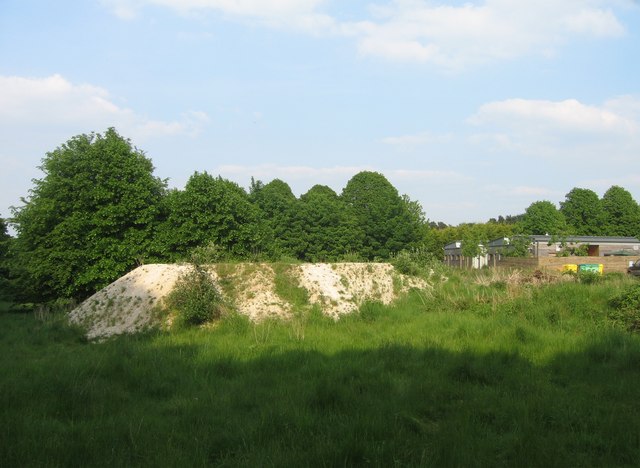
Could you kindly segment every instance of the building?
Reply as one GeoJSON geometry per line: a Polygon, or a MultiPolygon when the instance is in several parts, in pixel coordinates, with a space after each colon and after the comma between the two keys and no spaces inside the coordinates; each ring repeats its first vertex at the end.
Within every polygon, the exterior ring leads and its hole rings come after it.
{"type": "Polygon", "coordinates": [[[634,237],[594,236],[565,236],[534,235],[530,236],[517,236],[512,239],[506,238],[499,238],[488,243],[487,250],[488,255],[503,255],[514,249],[515,241],[529,239],[529,256],[537,258],[546,257],[563,257],[576,255],[593,257],[616,256],[640,256],[640,240],[634,237]]]}
{"type": "Polygon", "coordinates": [[[485,266],[504,266],[560,269],[564,264],[597,263],[604,264],[607,271],[625,271],[629,263],[640,257],[640,240],[633,237],[593,236],[577,236],[521,235],[510,238],[502,238],[494,239],[485,246],[479,245],[480,254],[473,257],[467,257],[463,255],[463,241],[457,241],[447,244],[444,248],[444,263],[450,266],[466,268],[481,268],[485,266]]]}
{"type": "Polygon", "coordinates": [[[444,263],[450,266],[473,268],[477,269],[488,265],[489,257],[487,253],[487,249],[481,244],[478,245],[480,254],[473,257],[464,257],[462,249],[462,241],[455,241],[444,246],[444,263]]]}

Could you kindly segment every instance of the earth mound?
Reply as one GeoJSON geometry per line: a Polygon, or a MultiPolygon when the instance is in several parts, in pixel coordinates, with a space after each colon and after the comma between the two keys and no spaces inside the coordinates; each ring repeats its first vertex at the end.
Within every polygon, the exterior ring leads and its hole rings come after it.
{"type": "MultiPolygon", "coordinates": [[[[171,291],[179,278],[191,269],[191,265],[163,264],[151,264],[137,268],[90,297],[70,313],[70,321],[86,328],[88,339],[101,339],[124,333],[134,333],[162,323],[164,315],[164,300],[171,291]]],[[[403,275],[395,271],[392,265],[381,263],[319,263],[286,265],[286,273],[289,280],[306,290],[309,304],[318,304],[326,315],[336,318],[343,314],[355,312],[365,300],[374,300],[389,304],[401,294],[412,288],[428,288],[426,281],[403,275]]],[[[286,298],[278,294],[276,285],[277,275],[272,264],[255,264],[242,263],[209,265],[206,269],[231,306],[254,321],[277,317],[286,318],[291,317],[294,307],[286,298]]]]}

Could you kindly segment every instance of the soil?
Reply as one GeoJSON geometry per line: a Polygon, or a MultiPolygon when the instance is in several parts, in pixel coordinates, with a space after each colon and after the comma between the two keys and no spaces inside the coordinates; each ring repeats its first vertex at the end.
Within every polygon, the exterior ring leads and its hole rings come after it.
{"type": "MultiPolygon", "coordinates": [[[[154,264],[139,267],[90,297],[70,313],[70,321],[86,328],[88,339],[103,339],[113,335],[138,332],[165,322],[167,318],[164,301],[178,279],[193,267],[187,265],[165,264],[154,264]]],[[[425,288],[429,285],[423,280],[398,274],[390,264],[376,263],[331,263],[290,265],[287,272],[308,294],[310,304],[318,304],[324,313],[337,319],[341,315],[355,312],[364,301],[373,300],[388,304],[411,288],[425,288]]],[[[271,264],[221,264],[209,266],[207,270],[233,308],[255,321],[271,318],[289,318],[294,308],[292,304],[277,294],[275,284],[276,275],[271,264]]]]}

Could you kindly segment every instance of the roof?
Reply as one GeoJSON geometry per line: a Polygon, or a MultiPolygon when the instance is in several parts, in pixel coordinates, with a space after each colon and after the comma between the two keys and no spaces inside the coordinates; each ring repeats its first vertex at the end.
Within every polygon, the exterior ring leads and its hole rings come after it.
{"type": "MultiPolygon", "coordinates": [[[[634,237],[610,236],[562,236],[540,235],[532,235],[528,236],[512,236],[515,238],[519,238],[526,237],[530,238],[532,242],[541,243],[552,243],[562,241],[572,243],[599,244],[640,244],[640,240],[634,237]]],[[[510,241],[509,238],[503,237],[491,241],[488,245],[490,247],[498,247],[510,245],[510,241]]]]}
{"type": "Polygon", "coordinates": [[[558,242],[562,241],[566,242],[575,243],[603,244],[603,243],[626,244],[640,244],[640,240],[634,237],[608,236],[561,236],[539,235],[530,236],[534,242],[558,242]]]}

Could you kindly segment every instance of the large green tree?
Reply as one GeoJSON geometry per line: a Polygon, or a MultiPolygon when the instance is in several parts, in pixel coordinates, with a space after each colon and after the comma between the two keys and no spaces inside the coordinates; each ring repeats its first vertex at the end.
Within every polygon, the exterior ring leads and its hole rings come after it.
{"type": "Polygon", "coordinates": [[[288,184],[279,179],[275,179],[265,185],[260,182],[253,182],[250,197],[251,201],[259,207],[261,215],[265,222],[266,236],[268,240],[265,247],[273,257],[277,258],[283,255],[294,255],[294,244],[298,243],[292,227],[298,206],[298,201],[288,184]]]}
{"type": "Polygon", "coordinates": [[[573,188],[570,192],[566,194],[565,201],[560,203],[560,211],[564,217],[570,230],[575,234],[580,235],[597,235],[604,234],[605,214],[601,201],[597,194],[593,191],[589,189],[579,188],[573,188]]]}
{"type": "Polygon", "coordinates": [[[250,202],[248,195],[238,184],[209,174],[196,172],[190,177],[183,191],[172,191],[168,196],[166,205],[168,212],[167,218],[159,230],[158,241],[162,257],[173,260],[183,258],[194,248],[205,246],[212,243],[227,253],[235,257],[244,257],[262,250],[263,244],[263,234],[257,207],[250,202]]]}
{"type": "Polygon", "coordinates": [[[165,189],[165,182],[154,176],[151,161],[111,127],[103,134],[92,133],[76,136],[45,156],[40,167],[44,174],[43,178],[34,180],[35,185],[21,207],[14,209],[14,220],[17,232],[16,254],[24,273],[41,301],[57,297],[83,298],[127,272],[148,255],[154,226],[157,220],[159,205],[165,189]]]}
{"type": "Polygon", "coordinates": [[[387,258],[392,254],[417,245],[423,238],[424,231],[423,220],[415,212],[416,206],[410,204],[409,200],[400,196],[396,188],[381,174],[375,172],[363,171],[351,178],[342,192],[341,197],[354,213],[360,227],[364,233],[364,240],[362,252],[366,258],[387,258]]]}
{"type": "Polygon", "coordinates": [[[531,204],[526,210],[520,225],[521,228],[525,234],[540,235],[548,234],[553,235],[566,235],[567,227],[564,217],[552,202],[548,201],[538,201],[531,204]]]}
{"type": "Polygon", "coordinates": [[[363,235],[356,218],[344,203],[331,188],[321,185],[316,185],[300,197],[293,223],[293,230],[295,237],[294,252],[299,259],[309,261],[334,261],[349,253],[357,253],[361,248],[363,235]]]}
{"type": "Polygon", "coordinates": [[[6,223],[4,219],[0,217],[0,299],[4,299],[9,297],[9,245],[11,238],[8,233],[6,223]]]}
{"type": "Polygon", "coordinates": [[[625,189],[619,186],[611,186],[603,196],[602,200],[602,204],[605,214],[605,218],[606,234],[613,236],[636,236],[640,235],[640,209],[637,203],[629,192],[625,189]]]}

